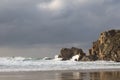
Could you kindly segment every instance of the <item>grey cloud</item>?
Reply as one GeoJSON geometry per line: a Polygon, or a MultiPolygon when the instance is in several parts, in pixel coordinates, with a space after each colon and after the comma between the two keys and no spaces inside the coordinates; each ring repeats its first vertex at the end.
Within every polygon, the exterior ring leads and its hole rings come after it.
{"type": "Polygon", "coordinates": [[[50,11],[42,9],[39,9],[35,6],[39,4],[39,3],[47,1],[47,3],[48,3],[53,0],[34,0],[36,1],[30,0],[13,0],[6,2],[2,0],[0,2],[2,5],[0,8],[0,45],[23,45],[42,44],[46,43],[49,44],[57,44],[74,43],[78,43],[80,42],[87,43],[96,39],[101,31],[111,28],[118,28],[118,26],[120,26],[119,22],[120,18],[119,13],[120,15],[120,9],[119,11],[120,5],[119,7],[120,2],[117,0],[108,0],[96,1],[92,0],[91,3],[85,3],[81,5],[78,3],[77,2],[78,0],[72,1],[74,0],[62,0],[64,3],[64,7],[60,10],[54,11],[50,11]]]}

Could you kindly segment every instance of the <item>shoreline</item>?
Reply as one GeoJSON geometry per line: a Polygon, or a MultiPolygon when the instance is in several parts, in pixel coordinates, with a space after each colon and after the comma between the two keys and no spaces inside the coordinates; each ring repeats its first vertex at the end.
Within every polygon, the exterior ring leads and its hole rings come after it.
{"type": "Polygon", "coordinates": [[[120,68],[118,69],[93,69],[79,70],[50,70],[42,71],[38,70],[24,71],[0,71],[0,73],[25,73],[23,72],[28,73],[31,72],[29,73],[34,72],[84,72],[82,73],[86,72],[84,73],[89,72],[114,72],[115,71],[120,72],[120,68]]]}

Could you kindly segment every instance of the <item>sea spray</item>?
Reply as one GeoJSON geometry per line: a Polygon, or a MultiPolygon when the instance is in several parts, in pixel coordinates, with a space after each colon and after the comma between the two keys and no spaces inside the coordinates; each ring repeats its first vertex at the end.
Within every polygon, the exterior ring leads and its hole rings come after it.
{"type": "Polygon", "coordinates": [[[59,58],[58,55],[55,55],[55,58],[53,60],[61,61],[62,59],[63,58],[59,58]]]}
{"type": "MultiPolygon", "coordinates": [[[[0,72],[4,72],[19,71],[49,71],[64,70],[84,70],[99,69],[97,70],[102,69],[120,69],[120,63],[112,61],[89,61],[85,62],[81,61],[83,62],[79,61],[73,61],[69,60],[65,61],[61,61],[58,59],[56,58],[58,58],[56,55],[55,59],[48,60],[37,58],[38,59],[32,58],[16,57],[4,57],[0,58],[0,72]]],[[[75,56],[72,58],[73,60],[77,58],[79,56],[75,56]]]]}
{"type": "Polygon", "coordinates": [[[80,56],[78,55],[73,56],[70,60],[73,61],[78,61],[80,56]]]}

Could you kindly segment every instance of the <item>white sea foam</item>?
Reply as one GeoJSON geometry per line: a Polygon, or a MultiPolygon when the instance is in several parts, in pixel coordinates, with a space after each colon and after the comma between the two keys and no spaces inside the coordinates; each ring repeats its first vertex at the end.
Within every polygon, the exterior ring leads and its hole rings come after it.
{"type": "Polygon", "coordinates": [[[55,58],[53,60],[61,61],[62,59],[63,58],[59,58],[58,55],[55,55],[55,58]]]}
{"type": "Polygon", "coordinates": [[[76,55],[72,57],[71,60],[72,61],[78,61],[79,59],[79,55],[76,55]]]}
{"type": "Polygon", "coordinates": [[[120,63],[115,62],[111,61],[95,61],[91,62],[89,61],[85,62],[69,61],[58,61],[54,59],[50,60],[40,59],[41,58],[34,59],[36,58],[31,58],[15,57],[4,57],[0,58],[0,72],[18,71],[49,71],[54,70],[52,71],[59,70],[82,70],[97,69],[120,69],[120,63]]]}

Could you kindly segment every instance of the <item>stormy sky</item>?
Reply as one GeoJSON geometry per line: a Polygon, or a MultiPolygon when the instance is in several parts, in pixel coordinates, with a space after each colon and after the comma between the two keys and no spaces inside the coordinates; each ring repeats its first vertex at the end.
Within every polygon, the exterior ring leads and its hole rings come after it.
{"type": "Polygon", "coordinates": [[[87,53],[87,49],[89,49],[92,44],[93,41],[97,40],[98,37],[100,33],[106,30],[113,29],[120,29],[120,0],[0,0],[0,56],[15,56],[36,57],[43,57],[48,56],[52,57],[56,54],[59,54],[60,49],[63,47],[70,47],[75,46],[73,47],[83,48],[87,53]]]}

